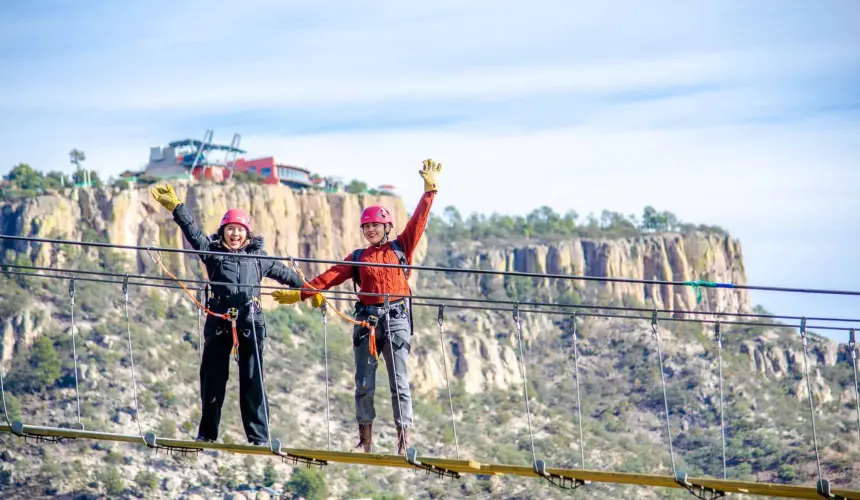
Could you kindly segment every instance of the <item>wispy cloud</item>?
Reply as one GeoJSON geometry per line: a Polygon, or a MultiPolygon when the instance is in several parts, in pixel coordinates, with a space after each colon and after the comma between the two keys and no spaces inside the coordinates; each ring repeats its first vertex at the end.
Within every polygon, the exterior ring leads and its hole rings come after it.
{"type": "MultiPolygon", "coordinates": [[[[224,142],[234,132],[243,133],[243,146],[256,155],[274,154],[322,172],[398,185],[407,201],[418,196],[417,162],[430,155],[447,163],[440,205],[454,204],[466,211],[521,213],[547,203],[559,210],[640,212],[646,203],[677,212],[683,219],[722,225],[743,240],[750,280],[769,283],[852,288],[860,279],[854,254],[860,227],[853,216],[860,208],[860,143],[860,37],[856,28],[860,2],[842,0],[790,5],[780,1],[681,2],[447,1],[420,4],[373,1],[343,3],[203,0],[124,3],[101,0],[82,5],[52,0],[36,3],[4,2],[0,9],[0,159],[8,165],[27,160],[41,168],[66,168],[69,148],[83,148],[91,165],[108,175],[145,162],[148,147],[213,129],[224,142]]],[[[781,312],[848,314],[858,301],[768,295],[757,298],[781,312]]]]}

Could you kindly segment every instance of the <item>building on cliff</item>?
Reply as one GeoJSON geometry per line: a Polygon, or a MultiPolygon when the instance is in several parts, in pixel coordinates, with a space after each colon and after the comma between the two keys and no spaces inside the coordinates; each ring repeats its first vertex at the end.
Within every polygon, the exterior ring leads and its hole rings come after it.
{"type": "Polygon", "coordinates": [[[217,182],[222,182],[230,178],[234,172],[254,173],[263,177],[263,184],[284,185],[296,190],[319,189],[330,192],[338,192],[343,190],[343,183],[339,179],[312,177],[310,170],[299,166],[278,162],[274,156],[250,159],[241,158],[238,155],[247,153],[238,147],[241,138],[240,134],[235,134],[230,145],[212,144],[212,130],[207,130],[203,140],[187,139],[170,142],[166,147],[156,146],[151,148],[148,162],[142,174],[161,179],[207,179],[217,182]],[[209,155],[213,152],[225,152],[223,160],[218,160],[209,155]]]}

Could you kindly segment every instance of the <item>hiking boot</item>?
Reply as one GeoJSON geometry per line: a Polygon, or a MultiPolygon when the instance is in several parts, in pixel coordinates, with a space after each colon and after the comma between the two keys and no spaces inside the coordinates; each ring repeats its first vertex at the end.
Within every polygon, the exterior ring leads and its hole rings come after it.
{"type": "Polygon", "coordinates": [[[359,432],[360,440],[358,444],[354,449],[362,448],[365,453],[371,453],[372,445],[372,423],[366,424],[359,424],[359,432]]]}
{"type": "Polygon", "coordinates": [[[405,428],[397,427],[397,455],[405,455],[406,450],[409,446],[409,429],[405,428]]]}

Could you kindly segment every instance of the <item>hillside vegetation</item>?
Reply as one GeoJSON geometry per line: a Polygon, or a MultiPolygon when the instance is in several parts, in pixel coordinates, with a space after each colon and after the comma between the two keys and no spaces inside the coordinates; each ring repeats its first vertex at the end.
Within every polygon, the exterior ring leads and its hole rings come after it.
{"type": "MultiPolygon", "coordinates": [[[[418,472],[332,464],[323,469],[294,468],[273,458],[207,453],[192,457],[158,455],[144,446],[80,440],[63,445],[31,445],[12,435],[1,435],[0,486],[7,496],[35,497],[70,493],[79,498],[196,498],[271,487],[295,498],[567,498],[571,495],[536,479],[470,476],[458,481],[435,479],[418,472]]],[[[536,455],[556,467],[579,467],[582,445],[588,469],[669,474],[670,466],[655,340],[647,320],[577,318],[583,440],[580,444],[570,317],[524,313],[523,332],[536,455]]],[[[181,290],[131,287],[128,324],[120,285],[76,280],[75,319],[81,420],[87,429],[137,434],[128,334],[132,337],[141,429],[167,437],[194,438],[199,412],[199,335],[197,310],[181,290]]],[[[487,462],[530,465],[531,448],[515,350],[517,337],[509,312],[446,310],[445,337],[440,339],[435,308],[417,307],[414,354],[416,431],[413,443],[423,455],[454,457],[455,445],[444,375],[427,376],[427,369],[441,366],[440,340],[447,353],[460,456],[487,462]]],[[[728,478],[811,485],[816,478],[800,342],[796,329],[763,327],[724,328],[723,357],[728,478]]],[[[7,318],[5,335],[30,338],[28,347],[17,350],[5,370],[7,417],[34,424],[59,425],[77,421],[69,281],[5,273],[0,279],[0,318],[7,318]]],[[[266,384],[271,406],[272,434],[293,447],[327,447],[323,328],[318,312],[305,305],[267,308],[266,384]]],[[[674,450],[677,466],[692,475],[722,476],[716,348],[711,332],[693,324],[665,322],[660,324],[674,450]]],[[[533,240],[585,236],[610,238],[666,230],[614,219],[580,226],[572,214],[561,216],[545,209],[523,217],[487,216],[460,217],[451,208],[428,226],[429,249],[423,265],[463,267],[471,243],[503,245],[517,236],[533,240]]],[[[838,486],[859,488],[860,445],[853,413],[853,373],[838,345],[813,334],[810,345],[818,440],[826,476],[838,486]]],[[[629,296],[619,300],[598,286],[562,290],[531,279],[503,279],[493,286],[464,276],[420,272],[416,288],[423,294],[565,303],[645,306],[629,296]]],[[[349,326],[332,315],[327,328],[333,449],[349,450],[358,442],[353,410],[353,361],[349,326]]],[[[61,248],[68,268],[124,272],[128,263],[116,253],[101,249],[84,254],[78,247],[61,248]]],[[[384,369],[378,371],[376,450],[391,453],[396,445],[384,369]]],[[[592,498],[688,498],[687,491],[588,484],[586,495],[592,498]]],[[[239,415],[234,364],[222,418],[222,441],[244,442],[239,415]]],[[[29,255],[6,250],[3,264],[31,264],[29,255]]],[[[687,226],[674,229],[692,231],[702,228],[687,226]]]]}

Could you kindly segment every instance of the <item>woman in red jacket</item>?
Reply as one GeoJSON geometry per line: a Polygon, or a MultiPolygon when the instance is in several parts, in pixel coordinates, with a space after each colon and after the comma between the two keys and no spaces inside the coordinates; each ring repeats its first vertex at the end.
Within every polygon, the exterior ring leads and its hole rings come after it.
{"type": "MultiPolygon", "coordinates": [[[[386,309],[383,297],[359,295],[354,316],[356,321],[367,322],[369,318],[376,317],[375,338],[371,338],[371,328],[357,325],[353,333],[355,367],[355,404],[360,440],[356,447],[370,454],[372,447],[372,424],[375,417],[374,398],[377,363],[376,346],[382,353],[388,373],[394,418],[397,430],[397,454],[404,455],[409,443],[409,429],[412,424],[412,405],[407,364],[411,346],[411,316],[403,297],[411,295],[407,269],[392,267],[356,266],[345,263],[335,265],[309,282],[310,288],[325,290],[339,285],[352,277],[360,286],[360,292],[393,295],[386,309]]],[[[415,211],[401,233],[394,240],[389,239],[394,224],[391,214],[385,207],[376,205],[368,207],[362,213],[360,226],[369,246],[353,252],[343,260],[390,264],[411,264],[414,251],[424,232],[438,185],[437,178],[442,165],[426,159],[419,173],[424,180],[425,191],[415,211]]],[[[315,292],[301,292],[297,290],[278,290],[271,294],[280,304],[289,304],[314,296],[315,292]]]]}

